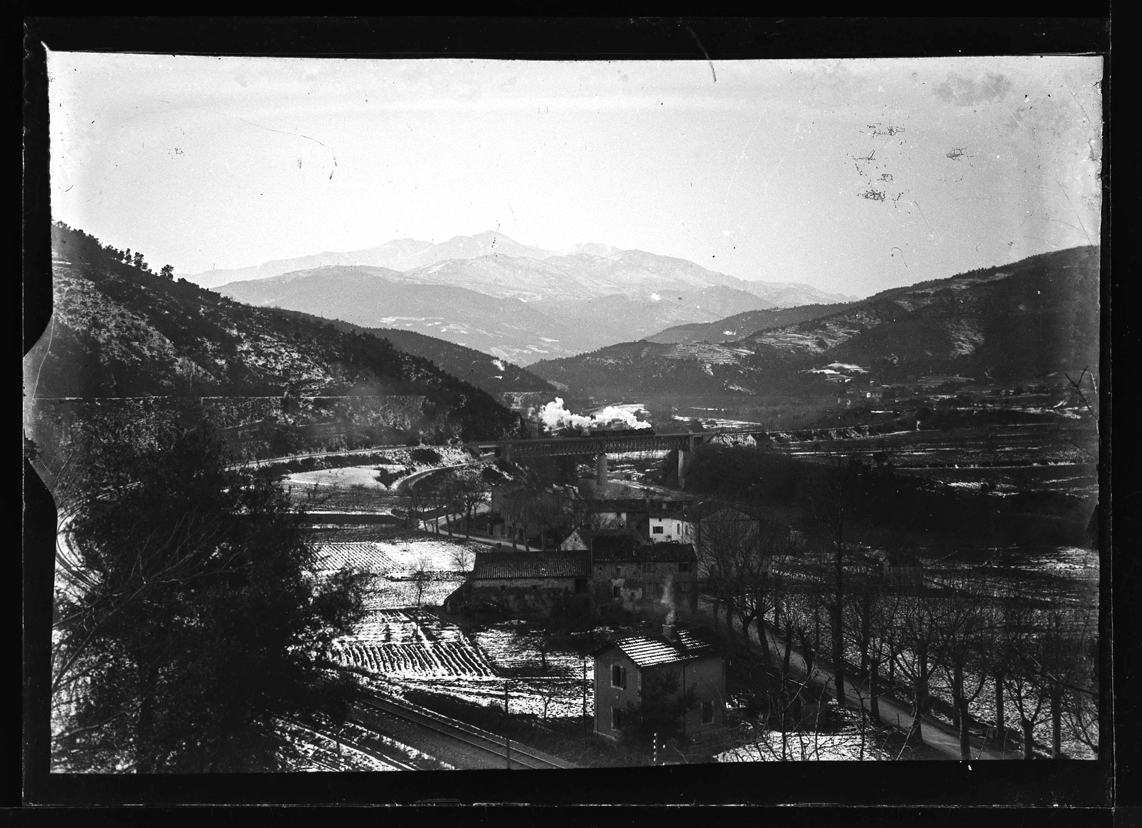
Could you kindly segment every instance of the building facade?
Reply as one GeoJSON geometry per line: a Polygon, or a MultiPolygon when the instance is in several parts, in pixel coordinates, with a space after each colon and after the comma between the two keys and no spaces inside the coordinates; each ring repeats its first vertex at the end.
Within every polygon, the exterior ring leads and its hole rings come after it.
{"type": "Polygon", "coordinates": [[[648,705],[675,702],[688,698],[689,702],[676,724],[685,740],[695,742],[707,741],[724,727],[726,703],[726,661],[711,642],[683,626],[665,625],[661,636],[632,636],[605,644],[593,652],[594,670],[595,732],[607,738],[619,739],[648,705]],[[662,692],[669,698],[656,698],[662,692]]]}
{"type": "Polygon", "coordinates": [[[476,551],[472,576],[444,601],[444,610],[451,614],[479,611],[526,617],[549,617],[558,613],[585,613],[591,610],[591,570],[589,552],[556,550],[552,552],[496,551],[476,551]]]}
{"type": "Polygon", "coordinates": [[[677,543],[651,543],[620,552],[595,551],[591,557],[593,594],[596,607],[615,607],[631,612],[665,616],[673,614],[687,617],[696,613],[698,604],[698,573],[697,558],[693,545],[677,543]]]}

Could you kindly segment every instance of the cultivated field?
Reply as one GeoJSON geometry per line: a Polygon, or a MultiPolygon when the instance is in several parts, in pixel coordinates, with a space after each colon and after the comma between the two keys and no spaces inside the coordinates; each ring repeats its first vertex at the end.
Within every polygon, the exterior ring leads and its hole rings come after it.
{"type": "Polygon", "coordinates": [[[489,678],[495,675],[492,667],[482,653],[458,627],[442,622],[428,610],[373,610],[352,637],[335,642],[333,654],[342,664],[397,679],[446,679],[462,677],[489,678]]]}

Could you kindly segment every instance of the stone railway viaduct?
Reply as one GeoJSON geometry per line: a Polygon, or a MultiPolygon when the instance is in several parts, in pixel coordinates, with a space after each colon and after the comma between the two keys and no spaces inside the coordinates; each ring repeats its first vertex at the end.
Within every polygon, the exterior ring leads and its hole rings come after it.
{"type": "Polygon", "coordinates": [[[736,429],[717,429],[705,432],[651,433],[645,435],[627,432],[619,434],[595,434],[582,437],[562,437],[520,440],[510,440],[470,443],[469,448],[478,448],[482,455],[490,453],[509,461],[527,457],[590,456],[596,457],[596,481],[601,485],[607,481],[607,454],[678,450],[678,476],[680,485],[684,487],[686,473],[696,447],[718,437],[730,435],[753,436],[759,432],[736,429]]]}

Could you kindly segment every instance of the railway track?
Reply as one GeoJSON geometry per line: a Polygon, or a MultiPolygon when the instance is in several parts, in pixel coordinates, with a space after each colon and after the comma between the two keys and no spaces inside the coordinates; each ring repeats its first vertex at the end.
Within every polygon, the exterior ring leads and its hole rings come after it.
{"type": "Polygon", "coordinates": [[[359,704],[431,731],[450,740],[455,741],[497,757],[510,769],[571,769],[574,765],[467,724],[428,710],[376,696],[364,696],[358,699],[359,704]]]}
{"type": "MultiPolygon", "coordinates": [[[[326,742],[339,744],[343,749],[365,755],[396,770],[409,771],[418,769],[389,755],[360,742],[353,738],[344,734],[335,734],[323,729],[319,729],[298,719],[287,717],[283,719],[296,730],[304,732],[313,740],[321,739],[326,742]]],[[[310,761],[330,771],[341,771],[345,768],[315,755],[310,761]]]]}

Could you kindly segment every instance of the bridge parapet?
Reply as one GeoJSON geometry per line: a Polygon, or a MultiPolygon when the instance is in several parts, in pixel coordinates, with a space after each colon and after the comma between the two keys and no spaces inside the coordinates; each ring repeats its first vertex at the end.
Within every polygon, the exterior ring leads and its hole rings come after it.
{"type": "Polygon", "coordinates": [[[507,459],[543,456],[592,456],[628,452],[679,450],[689,452],[723,434],[751,434],[756,433],[734,430],[688,433],[635,435],[628,434],[608,436],[566,437],[525,440],[509,440],[474,444],[482,451],[495,451],[498,456],[507,459]]]}

